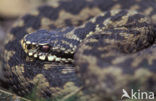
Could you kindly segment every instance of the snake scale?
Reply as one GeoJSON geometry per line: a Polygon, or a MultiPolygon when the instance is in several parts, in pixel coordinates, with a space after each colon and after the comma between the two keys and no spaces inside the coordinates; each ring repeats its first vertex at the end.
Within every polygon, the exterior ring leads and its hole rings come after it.
{"type": "Polygon", "coordinates": [[[61,0],[56,3],[51,5],[43,5],[36,10],[20,18],[14,25],[9,32],[6,38],[2,56],[4,81],[19,95],[23,96],[32,92],[33,88],[37,85],[38,95],[42,95],[44,97],[50,97],[54,98],[60,96],[65,96],[77,91],[84,101],[83,96],[87,96],[94,101],[101,100],[103,101],[120,100],[122,93],[122,89],[129,91],[132,89],[140,89],[144,91],[156,91],[156,46],[155,42],[156,34],[156,0],[61,0]],[[92,99],[97,98],[96,100],[92,99]]]}

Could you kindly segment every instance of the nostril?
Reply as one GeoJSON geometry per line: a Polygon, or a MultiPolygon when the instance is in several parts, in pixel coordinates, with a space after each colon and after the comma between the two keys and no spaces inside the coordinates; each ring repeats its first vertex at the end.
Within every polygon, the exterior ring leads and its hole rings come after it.
{"type": "Polygon", "coordinates": [[[31,45],[27,45],[27,48],[28,50],[32,48],[32,46],[31,45]]]}

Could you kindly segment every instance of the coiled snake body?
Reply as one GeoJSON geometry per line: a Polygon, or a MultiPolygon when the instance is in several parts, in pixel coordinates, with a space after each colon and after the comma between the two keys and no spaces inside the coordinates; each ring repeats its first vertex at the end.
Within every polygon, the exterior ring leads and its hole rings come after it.
{"type": "Polygon", "coordinates": [[[47,97],[52,97],[65,96],[77,90],[79,91],[79,95],[91,98],[98,98],[98,100],[118,100],[122,94],[122,89],[129,91],[132,89],[140,89],[144,91],[156,91],[156,49],[155,42],[156,32],[155,28],[156,20],[156,2],[153,0],[68,0],[66,1],[60,1],[55,5],[46,5],[38,8],[38,10],[24,16],[15,23],[7,37],[5,43],[3,60],[4,58],[3,66],[5,81],[10,84],[13,90],[18,94],[23,96],[29,93],[37,84],[38,94],[47,97]]]}

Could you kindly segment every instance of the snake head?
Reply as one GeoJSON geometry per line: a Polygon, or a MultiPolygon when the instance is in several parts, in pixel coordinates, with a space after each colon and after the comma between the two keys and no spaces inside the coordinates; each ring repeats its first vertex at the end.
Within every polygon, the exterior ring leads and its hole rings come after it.
{"type": "Polygon", "coordinates": [[[71,52],[65,52],[66,49],[62,47],[60,41],[61,37],[57,31],[52,31],[50,32],[46,30],[38,30],[38,31],[25,35],[23,39],[21,40],[21,44],[23,49],[29,56],[40,59],[41,60],[55,61],[60,62],[71,62],[73,57],[73,53],[71,52]]]}

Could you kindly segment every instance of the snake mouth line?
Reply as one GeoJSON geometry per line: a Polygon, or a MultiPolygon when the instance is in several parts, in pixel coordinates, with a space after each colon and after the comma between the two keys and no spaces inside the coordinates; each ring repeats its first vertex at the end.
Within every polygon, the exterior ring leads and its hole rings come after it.
{"type": "Polygon", "coordinates": [[[57,62],[64,62],[66,63],[73,62],[73,53],[66,52],[62,53],[62,52],[55,50],[57,49],[52,50],[50,46],[46,45],[37,45],[30,42],[26,42],[23,40],[21,40],[21,45],[26,54],[28,54],[28,56],[33,57],[40,60],[44,61],[57,62]]]}

